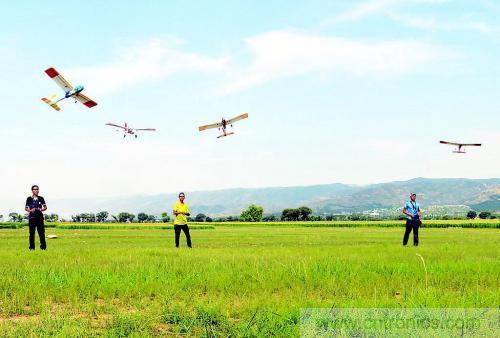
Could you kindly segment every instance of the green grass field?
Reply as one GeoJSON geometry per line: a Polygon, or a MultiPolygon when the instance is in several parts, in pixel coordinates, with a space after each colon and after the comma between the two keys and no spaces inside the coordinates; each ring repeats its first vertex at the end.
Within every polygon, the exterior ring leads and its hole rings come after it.
{"type": "Polygon", "coordinates": [[[500,270],[499,259],[500,229],[422,228],[420,247],[401,247],[401,238],[404,230],[400,227],[356,227],[352,228],[280,226],[217,226],[212,229],[193,229],[192,233],[194,249],[174,248],[173,231],[157,229],[132,230],[128,229],[71,229],[47,228],[47,234],[58,234],[58,239],[48,241],[48,251],[27,251],[27,229],[0,229],[0,332],[7,337],[57,335],[71,337],[107,336],[297,336],[299,332],[300,309],[311,307],[439,307],[498,307],[500,303],[500,270]],[[425,257],[428,273],[428,286],[423,266],[416,253],[425,257]]]}

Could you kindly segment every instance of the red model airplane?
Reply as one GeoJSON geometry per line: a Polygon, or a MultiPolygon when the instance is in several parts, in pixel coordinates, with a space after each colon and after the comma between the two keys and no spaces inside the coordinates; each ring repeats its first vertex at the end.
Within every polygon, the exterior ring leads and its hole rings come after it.
{"type": "MultiPolygon", "coordinates": [[[[54,101],[48,98],[42,98],[42,100],[50,106],[57,111],[61,110],[57,103],[65,99],[71,98],[75,100],[75,104],[78,100],[80,102],[89,108],[91,108],[97,105],[97,103],[83,94],[84,87],[81,85],[74,87],[56,70],[53,68],[49,68],[44,72],[66,93],[63,97],[54,101]]],[[[50,98],[55,98],[56,94],[54,96],[50,98]]]]}

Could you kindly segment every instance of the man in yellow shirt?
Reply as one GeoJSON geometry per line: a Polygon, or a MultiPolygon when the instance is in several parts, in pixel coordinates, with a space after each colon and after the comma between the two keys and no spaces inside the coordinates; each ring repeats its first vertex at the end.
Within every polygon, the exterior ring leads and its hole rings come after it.
{"type": "Polygon", "coordinates": [[[184,202],[185,198],[185,195],[182,191],[179,195],[179,201],[176,202],[173,207],[173,213],[175,216],[174,224],[175,236],[175,242],[177,249],[179,246],[179,242],[181,230],[183,231],[186,237],[187,245],[190,249],[192,247],[191,243],[191,239],[187,222],[187,218],[190,214],[188,205],[184,202]]]}

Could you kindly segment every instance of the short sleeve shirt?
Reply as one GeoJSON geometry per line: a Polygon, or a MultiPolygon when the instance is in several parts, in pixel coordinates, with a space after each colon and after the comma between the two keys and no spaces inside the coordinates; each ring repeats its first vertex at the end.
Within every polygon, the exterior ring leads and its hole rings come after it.
{"type": "Polygon", "coordinates": [[[407,219],[412,220],[412,219],[417,220],[419,219],[418,214],[418,213],[420,210],[420,204],[419,206],[418,202],[413,202],[410,200],[405,203],[405,208],[407,212],[417,216],[413,217],[407,216],[407,219]]]}
{"type": "Polygon", "coordinates": [[[31,209],[38,209],[32,213],[29,214],[28,218],[31,219],[43,219],[43,214],[39,209],[40,209],[44,206],[46,205],[45,201],[43,197],[39,196],[35,198],[31,196],[27,198],[25,206],[31,209]]]}
{"type": "MultiPolygon", "coordinates": [[[[182,203],[178,201],[173,205],[173,210],[176,212],[180,212],[189,213],[189,208],[187,203],[182,203]]],[[[187,224],[187,216],[182,214],[178,214],[175,218],[174,223],[174,225],[183,225],[187,224]]]]}

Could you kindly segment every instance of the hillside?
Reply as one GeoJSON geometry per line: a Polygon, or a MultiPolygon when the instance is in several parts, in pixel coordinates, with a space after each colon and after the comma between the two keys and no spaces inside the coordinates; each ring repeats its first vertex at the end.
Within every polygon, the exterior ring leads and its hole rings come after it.
{"type": "MultiPolygon", "coordinates": [[[[187,192],[187,198],[193,213],[204,213],[214,216],[239,214],[244,208],[253,203],[263,206],[266,213],[280,213],[282,209],[304,205],[311,207],[317,213],[337,213],[369,210],[383,208],[392,208],[401,206],[411,192],[417,193],[419,201],[423,206],[456,205],[464,205],[479,210],[500,211],[500,178],[484,179],[438,179],[416,178],[406,181],[399,181],[360,186],[337,183],[321,185],[286,187],[274,187],[247,189],[241,188],[211,191],[203,191],[187,192]]],[[[62,215],[67,215],[83,212],[96,212],[104,210],[114,213],[123,211],[159,214],[164,211],[170,212],[171,206],[176,199],[176,194],[166,194],[162,195],[152,195],[128,196],[111,198],[51,200],[51,210],[62,215]]]]}

